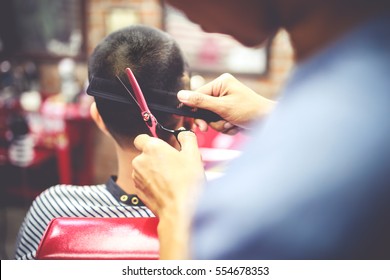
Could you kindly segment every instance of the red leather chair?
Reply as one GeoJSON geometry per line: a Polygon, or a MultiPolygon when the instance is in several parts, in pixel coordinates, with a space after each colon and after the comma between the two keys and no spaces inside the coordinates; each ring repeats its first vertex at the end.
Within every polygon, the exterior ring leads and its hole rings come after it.
{"type": "Polygon", "coordinates": [[[119,259],[126,260],[130,259],[135,260],[159,259],[159,243],[157,233],[158,218],[56,218],[51,221],[43,237],[37,250],[36,258],[41,260],[50,259],[60,260],[69,259],[86,260],[119,259]]]}

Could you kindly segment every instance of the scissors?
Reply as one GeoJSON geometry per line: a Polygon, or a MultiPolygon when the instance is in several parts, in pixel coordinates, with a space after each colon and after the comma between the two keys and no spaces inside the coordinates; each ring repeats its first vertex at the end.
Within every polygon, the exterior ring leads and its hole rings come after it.
{"type": "Polygon", "coordinates": [[[133,95],[124,83],[119,77],[118,74],[116,77],[124,87],[128,93],[138,106],[141,111],[141,115],[149,130],[154,137],[158,138],[157,132],[157,128],[172,134],[177,138],[179,133],[185,131],[191,131],[188,129],[182,128],[175,130],[169,129],[160,124],[151,112],[147,104],[143,93],[133,73],[130,68],[126,68],[125,71],[127,75],[128,79],[133,90],[135,95],[135,98],[133,95]]]}

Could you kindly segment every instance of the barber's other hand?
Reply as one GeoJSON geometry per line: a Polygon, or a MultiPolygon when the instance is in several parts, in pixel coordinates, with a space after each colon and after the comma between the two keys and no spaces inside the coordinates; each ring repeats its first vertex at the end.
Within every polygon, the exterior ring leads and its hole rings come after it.
{"type": "Polygon", "coordinates": [[[157,138],[153,138],[145,134],[137,136],[134,141],[134,146],[142,153],[133,160],[133,177],[137,190],[137,194],[140,198],[157,216],[166,215],[171,215],[168,211],[183,211],[188,214],[190,199],[194,199],[194,192],[197,192],[198,186],[202,184],[205,179],[203,165],[197,143],[196,135],[189,131],[179,132],[178,139],[181,145],[181,151],[177,150],[163,141],[157,138]]]}
{"type": "MultiPolygon", "coordinates": [[[[206,109],[214,112],[220,115],[224,120],[208,124],[213,128],[218,131],[229,134],[233,134],[237,133],[239,127],[244,128],[248,127],[251,122],[256,119],[268,114],[274,105],[274,102],[261,96],[243,84],[230,74],[225,73],[216,79],[194,91],[189,91],[183,90],[178,93],[178,99],[183,103],[191,107],[206,109]]],[[[196,120],[196,123],[201,131],[207,130],[207,124],[202,120],[196,120]]]]}

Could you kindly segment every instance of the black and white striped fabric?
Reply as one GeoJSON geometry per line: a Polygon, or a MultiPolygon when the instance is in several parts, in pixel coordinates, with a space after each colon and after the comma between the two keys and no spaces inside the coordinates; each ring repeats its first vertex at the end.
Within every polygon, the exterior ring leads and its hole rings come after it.
{"type": "Polygon", "coordinates": [[[35,259],[36,250],[43,235],[49,223],[53,218],[62,217],[154,217],[153,213],[141,202],[136,207],[130,203],[121,202],[126,195],[115,182],[115,178],[110,178],[106,184],[89,186],[57,185],[46,190],[37,197],[30,208],[20,229],[17,240],[15,255],[16,259],[35,259]]]}

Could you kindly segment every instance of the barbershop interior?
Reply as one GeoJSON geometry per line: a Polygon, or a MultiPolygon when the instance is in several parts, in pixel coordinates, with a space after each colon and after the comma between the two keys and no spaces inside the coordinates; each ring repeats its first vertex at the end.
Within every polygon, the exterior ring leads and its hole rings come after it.
{"type": "MultiPolygon", "coordinates": [[[[40,193],[55,185],[72,185],[83,186],[104,184],[111,175],[116,175],[117,161],[113,140],[102,133],[91,117],[90,108],[95,99],[86,92],[89,84],[88,73],[88,61],[96,46],[108,35],[122,28],[139,24],[153,27],[169,34],[179,44],[190,69],[190,89],[195,90],[224,73],[230,73],[259,94],[274,100],[294,65],[294,56],[287,31],[280,30],[266,43],[255,48],[245,47],[227,35],[204,32],[200,26],[192,22],[182,13],[163,1],[153,0],[14,0],[0,2],[0,198],[0,259],[14,259],[18,232],[33,201],[40,193]]],[[[195,131],[205,167],[211,177],[221,175],[229,161],[239,155],[241,146],[248,139],[244,132],[228,136],[210,129],[206,132],[195,131]]]]}

